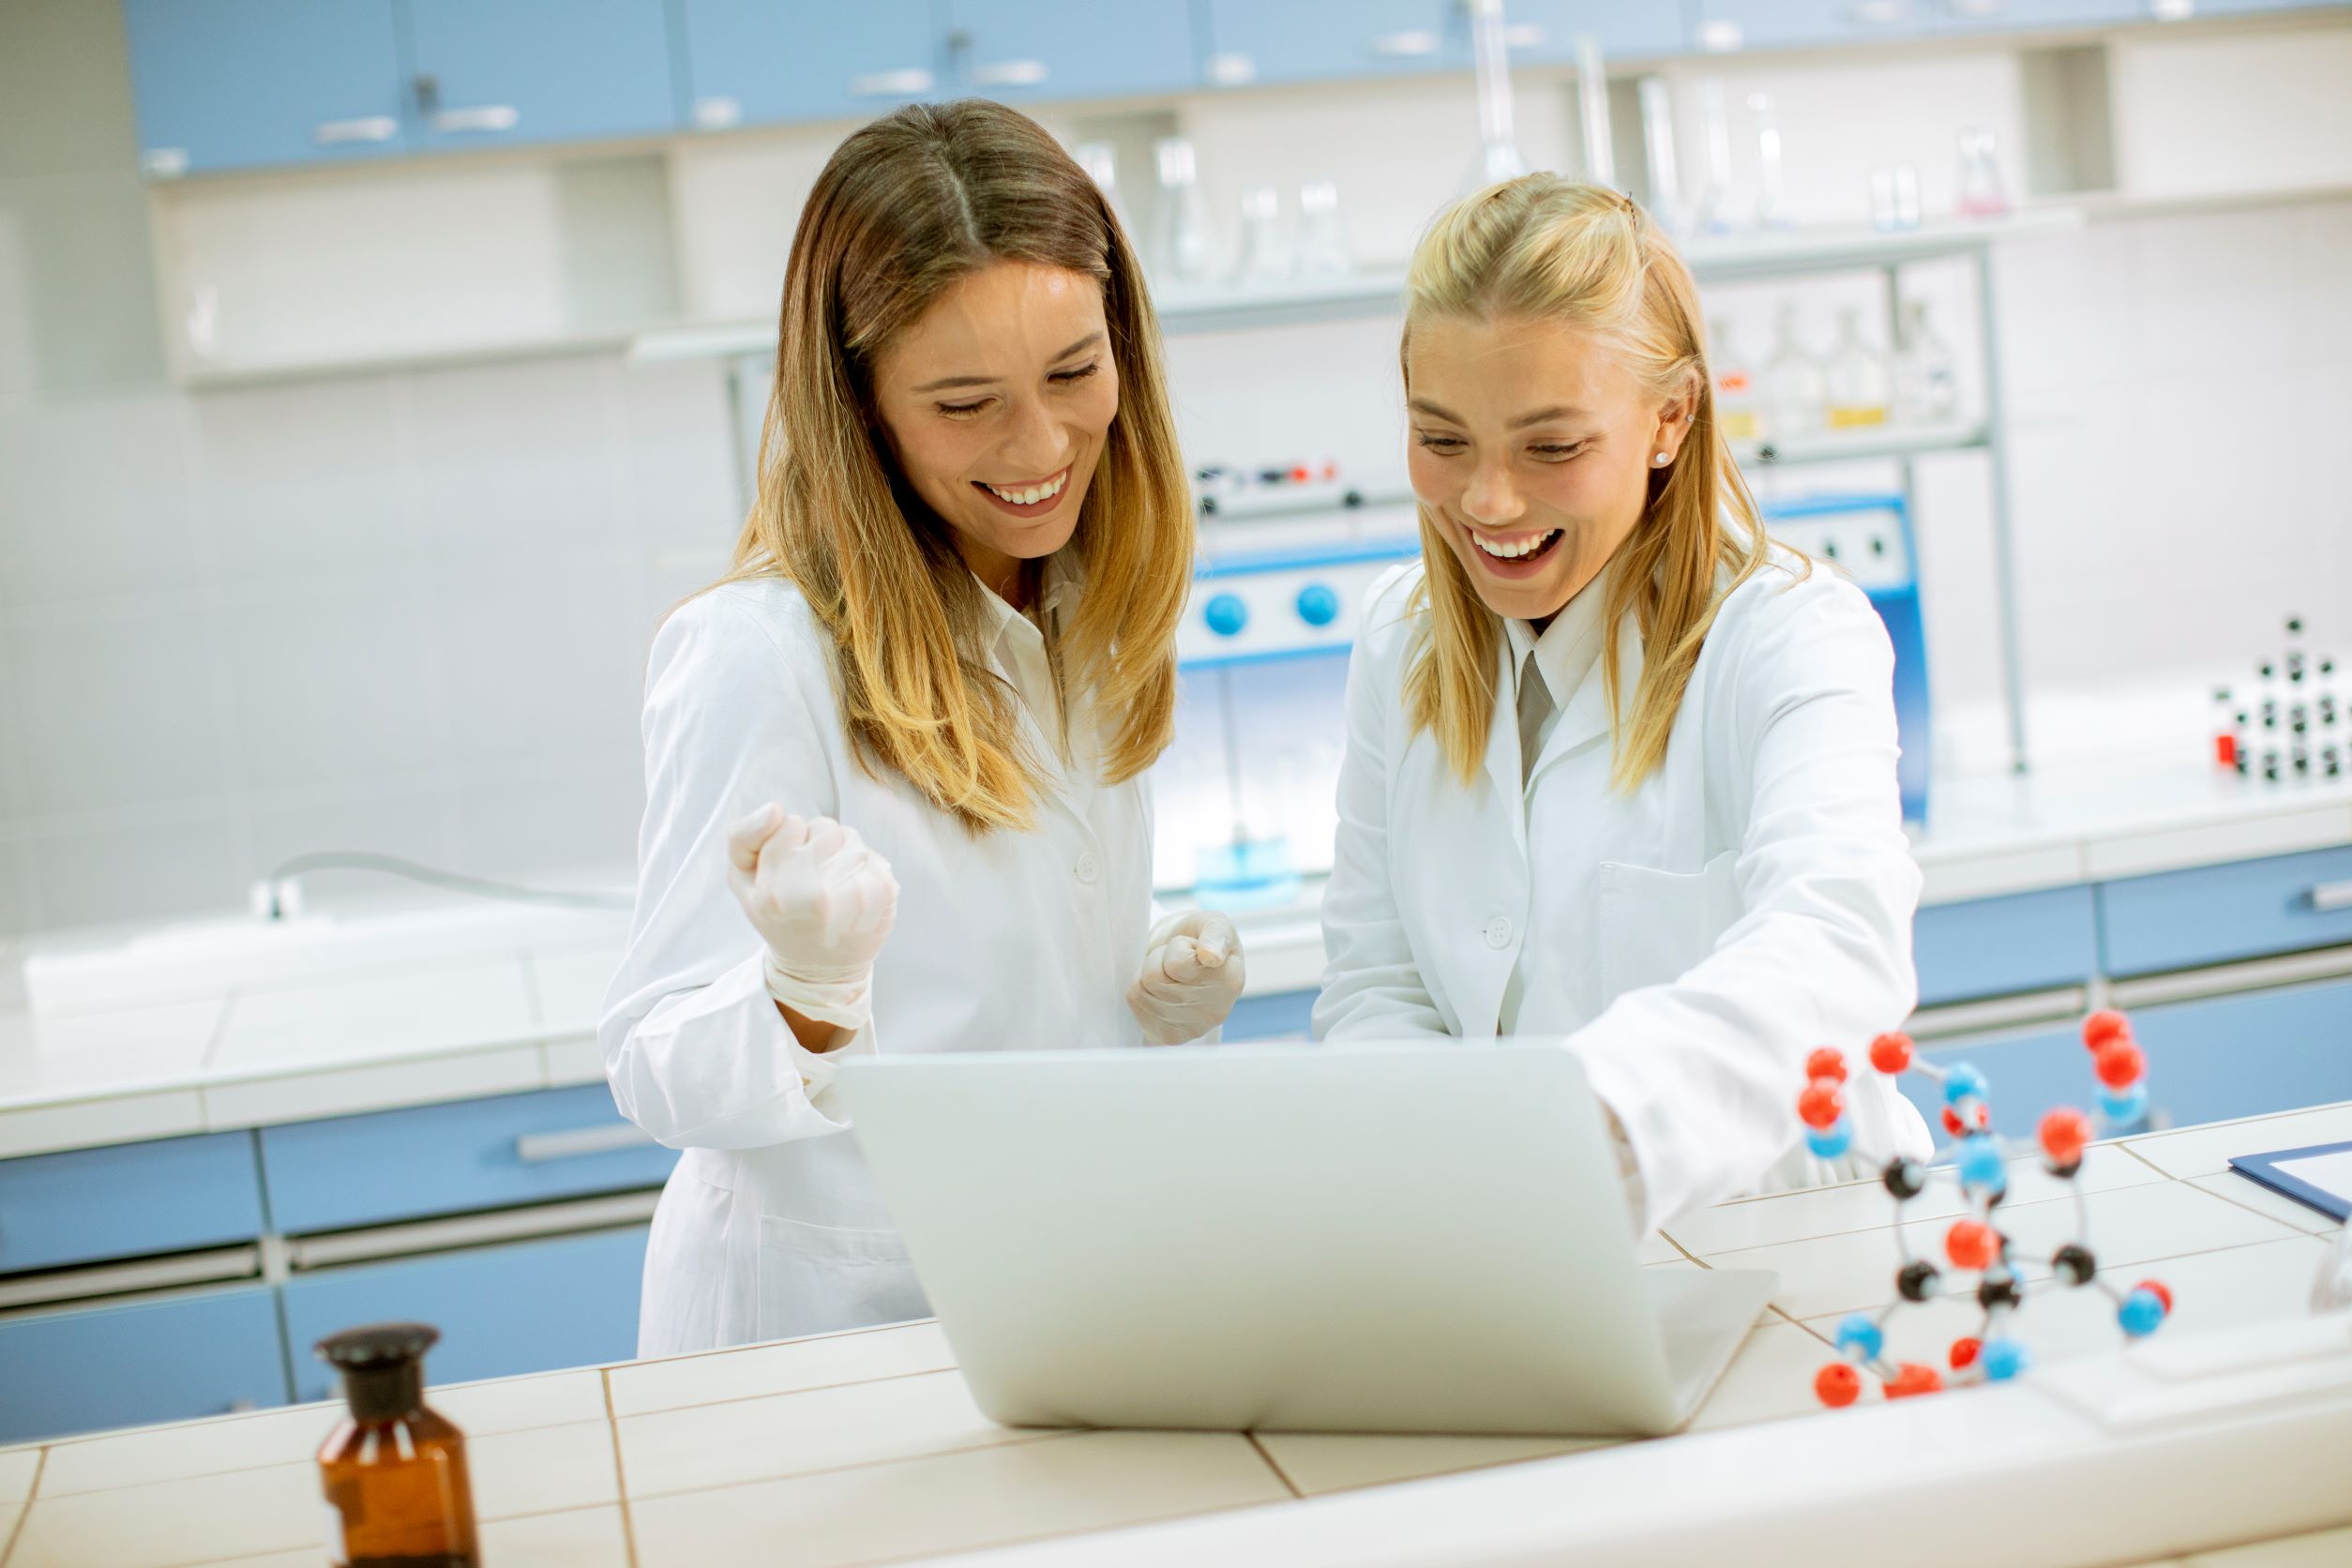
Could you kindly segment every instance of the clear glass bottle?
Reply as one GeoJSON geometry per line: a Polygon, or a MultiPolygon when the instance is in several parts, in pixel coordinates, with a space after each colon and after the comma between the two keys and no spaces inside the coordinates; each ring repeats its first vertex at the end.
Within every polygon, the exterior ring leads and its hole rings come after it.
{"type": "Polygon", "coordinates": [[[1885,424],[1891,400],[1890,378],[1883,354],[1862,339],[1859,308],[1848,307],[1841,309],[1839,337],[1827,366],[1827,422],[1831,429],[1850,429],[1885,424]]]}
{"type": "Polygon", "coordinates": [[[1951,345],[1937,334],[1929,321],[1927,303],[1920,299],[1905,302],[1902,311],[1903,335],[1896,366],[1896,417],[1908,424],[1952,421],[1958,416],[1958,391],[1955,356],[1951,345]]]}
{"type": "Polygon", "coordinates": [[[1801,339],[1798,307],[1792,302],[1783,304],[1778,318],[1778,339],[1765,368],[1763,421],[1765,436],[1775,441],[1817,432],[1825,424],[1829,391],[1821,363],[1804,348],[1801,339]]]}
{"type": "Polygon", "coordinates": [[[1160,281],[1198,285],[1211,280],[1214,271],[1214,247],[1204,197],[1199,187],[1196,150],[1188,139],[1166,136],[1154,143],[1161,195],[1157,242],[1154,256],[1160,281]]]}
{"type": "Polygon", "coordinates": [[[1959,133],[1955,207],[1960,216],[1973,218],[1999,217],[2010,210],[2005,187],[1996,154],[1998,142],[1992,130],[1971,128],[1959,133]]]}
{"type": "Polygon", "coordinates": [[[1710,324],[1708,331],[1709,368],[1714,382],[1714,415],[1717,427],[1726,441],[1741,443],[1759,440],[1762,430],[1758,400],[1754,375],[1744,355],[1740,353],[1726,319],[1710,324]]]}
{"type": "Polygon", "coordinates": [[[349,1410],[317,1453],[324,1492],[333,1515],[332,1560],[337,1568],[479,1568],[475,1519],[463,1434],[423,1402],[423,1353],[438,1339],[438,1330],[422,1323],[385,1323],[345,1330],[317,1342],[315,1352],[340,1372],[349,1410]]]}

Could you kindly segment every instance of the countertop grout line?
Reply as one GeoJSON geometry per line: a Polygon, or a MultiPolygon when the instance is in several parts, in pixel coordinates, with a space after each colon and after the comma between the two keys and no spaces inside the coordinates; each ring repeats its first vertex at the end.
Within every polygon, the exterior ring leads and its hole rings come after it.
{"type": "Polygon", "coordinates": [[[806,1394],[960,1372],[960,1365],[951,1364],[942,1367],[934,1367],[799,1388],[731,1395],[713,1400],[632,1412],[625,1417],[614,1413],[614,1421],[637,1421],[768,1398],[782,1398],[806,1394]]]}
{"type": "Polygon", "coordinates": [[[1242,1433],[1255,1452],[1295,1500],[1304,1500],[1305,1495],[1264,1446],[1256,1431],[1251,1430],[1242,1433]]]}
{"type": "MultiPolygon", "coordinates": [[[[2316,1240],[2326,1235],[2327,1231],[2312,1231],[2254,1207],[2225,1194],[2199,1185],[2196,1180],[2178,1179],[2181,1184],[2194,1187],[2229,1205],[2278,1225],[2291,1234],[2307,1236],[2316,1240]]],[[[2280,1194],[2272,1193],[2283,1201],[2292,1202],[2296,1200],[2280,1194]]],[[[2321,1211],[2313,1210],[2314,1214],[2318,1214],[2321,1211]]]]}
{"type": "Polygon", "coordinates": [[[612,1449],[618,1503],[624,1532],[625,1551],[628,1568],[640,1568],[639,1551],[635,1541],[633,1519],[618,1426],[618,1418],[613,1408],[610,1368],[598,1368],[598,1377],[606,1412],[606,1424],[612,1449]]]}
{"type": "Polygon", "coordinates": [[[1070,1428],[1006,1428],[1003,1430],[1033,1434],[987,1441],[889,1455],[845,1464],[836,1464],[648,1493],[640,1500],[653,1502],[686,1497],[696,1497],[745,1486],[772,1485],[823,1475],[835,1475],[957,1455],[1100,1435],[1123,1428],[1074,1427],[1070,1428]]]}
{"type": "Polygon", "coordinates": [[[39,1485],[49,1452],[49,1445],[44,1444],[38,1452],[35,1471],[21,1511],[5,1542],[0,1542],[0,1568],[4,1568],[9,1562],[28,1523],[39,1493],[39,1485]]]}

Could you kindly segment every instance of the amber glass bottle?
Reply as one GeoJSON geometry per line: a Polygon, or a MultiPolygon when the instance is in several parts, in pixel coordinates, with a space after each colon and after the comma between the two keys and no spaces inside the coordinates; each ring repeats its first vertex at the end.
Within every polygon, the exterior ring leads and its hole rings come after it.
{"type": "Polygon", "coordinates": [[[438,1339],[438,1330],[421,1323],[388,1323],[347,1330],[317,1342],[316,1352],[340,1372],[350,1411],[318,1452],[324,1491],[336,1517],[335,1562],[339,1568],[477,1568],[479,1559],[464,1440],[459,1428],[423,1404],[423,1352],[438,1339]]]}

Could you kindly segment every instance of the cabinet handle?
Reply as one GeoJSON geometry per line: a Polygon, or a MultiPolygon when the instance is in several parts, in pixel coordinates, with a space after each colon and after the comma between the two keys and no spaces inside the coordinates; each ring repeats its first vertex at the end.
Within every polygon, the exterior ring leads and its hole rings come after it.
{"type": "Polygon", "coordinates": [[[1366,44],[1373,55],[1387,58],[1411,58],[1434,55],[1439,52],[1440,40],[1437,32],[1422,29],[1410,29],[1373,36],[1366,44]]]}
{"type": "Polygon", "coordinates": [[[1730,53],[1741,51],[1744,47],[1743,30],[1738,22],[1721,19],[1702,21],[1698,30],[1699,48],[1705,53],[1730,53]]]}
{"type": "Polygon", "coordinates": [[[2175,22],[2188,20],[2195,13],[2194,0],[2151,0],[2150,12],[2157,21],[2175,22]]]}
{"type": "Polygon", "coordinates": [[[1545,27],[1536,23],[1510,23],[1504,28],[1504,44],[1508,49],[1530,49],[1542,47],[1546,38],[1545,27]]]}
{"type": "Polygon", "coordinates": [[[1892,25],[1907,20],[1909,8],[1907,0],[1861,0],[1849,8],[1848,15],[1855,23],[1867,26],[1892,25]]]}
{"type": "Polygon", "coordinates": [[[1205,62],[1206,74],[1213,84],[1220,86],[1242,86],[1253,82],[1256,74],[1254,56],[1235,51],[1212,54],[1205,62]]]}
{"type": "Polygon", "coordinates": [[[978,65],[972,70],[972,80],[977,86],[1033,86],[1041,84],[1048,79],[1048,69],[1045,61],[1034,59],[1016,59],[991,64],[978,65]]]}
{"type": "Polygon", "coordinates": [[[637,1125],[624,1122],[548,1133],[520,1135],[516,1139],[517,1159],[527,1164],[544,1163],[612,1152],[652,1144],[655,1139],[637,1125]]]}
{"type": "Polygon", "coordinates": [[[512,105],[495,104],[436,112],[431,114],[432,128],[445,133],[465,133],[472,132],[499,133],[513,130],[520,121],[520,111],[512,105]]]}
{"type": "Polygon", "coordinates": [[[915,97],[932,92],[935,79],[929,70],[918,67],[862,74],[852,77],[849,90],[853,97],[915,97]]]}
{"type": "Polygon", "coordinates": [[[1972,19],[1983,19],[2000,15],[2006,8],[2006,0],[1945,0],[1948,9],[1956,16],[1972,19]]]}
{"type": "Polygon", "coordinates": [[[696,99],[692,107],[692,120],[697,128],[713,130],[731,128],[741,121],[742,112],[739,100],[731,97],[708,97],[696,99]]]}
{"type": "Polygon", "coordinates": [[[2320,912],[2333,912],[2352,909],[2352,880],[2314,884],[2309,891],[2309,899],[2314,911],[2320,912]]]}
{"type": "Polygon", "coordinates": [[[378,115],[326,121],[314,127],[311,137],[314,143],[322,146],[351,143],[389,142],[398,134],[399,126],[396,117],[378,115]]]}

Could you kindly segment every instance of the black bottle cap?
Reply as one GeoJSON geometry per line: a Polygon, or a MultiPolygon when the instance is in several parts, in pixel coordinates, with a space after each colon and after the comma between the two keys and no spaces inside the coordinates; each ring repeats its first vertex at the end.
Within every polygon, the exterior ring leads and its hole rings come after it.
{"type": "Polygon", "coordinates": [[[437,1328],[418,1322],[394,1322],[354,1327],[318,1340],[313,1352],[339,1371],[353,1417],[363,1422],[397,1419],[422,1408],[423,1355],[440,1337],[437,1328]]]}

